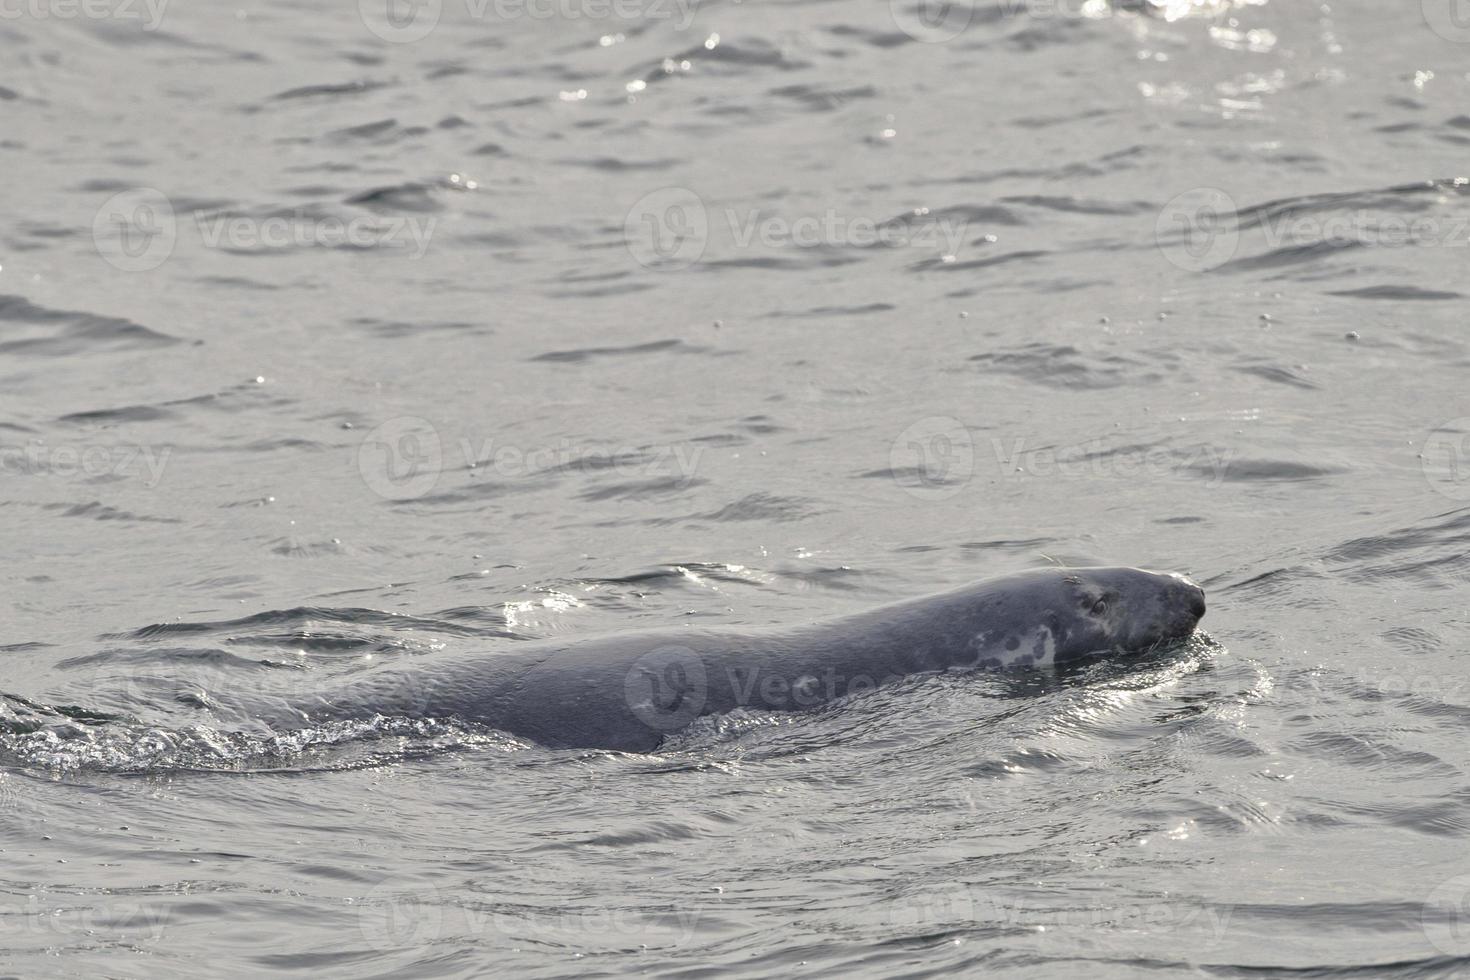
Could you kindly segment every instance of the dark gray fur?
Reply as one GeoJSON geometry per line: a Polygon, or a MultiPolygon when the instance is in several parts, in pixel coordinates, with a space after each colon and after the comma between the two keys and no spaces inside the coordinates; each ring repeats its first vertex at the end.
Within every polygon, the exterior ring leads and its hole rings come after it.
{"type": "Polygon", "coordinates": [[[1135,653],[1190,634],[1204,611],[1204,592],[1182,576],[1125,568],[1040,569],[980,582],[945,594],[901,602],[851,616],[788,629],[676,630],[518,644],[504,652],[441,658],[375,672],[301,708],[309,721],[369,715],[456,718],[487,724],[549,746],[649,751],[697,718],[742,707],[761,712],[806,709],[910,675],[932,672],[1066,664],[1093,655],[1135,653]]]}

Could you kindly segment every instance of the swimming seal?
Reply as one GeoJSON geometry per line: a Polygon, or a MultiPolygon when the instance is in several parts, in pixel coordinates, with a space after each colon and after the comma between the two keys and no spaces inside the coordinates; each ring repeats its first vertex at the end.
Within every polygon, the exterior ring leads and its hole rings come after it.
{"type": "Polygon", "coordinates": [[[298,707],[309,722],[374,714],[423,718],[454,718],[486,724],[552,747],[648,752],[698,718],[743,707],[762,712],[808,709],[912,674],[1061,665],[1091,657],[1134,654],[1189,635],[1205,612],[1204,592],[1184,576],[1125,567],[1040,569],[984,581],[944,594],[897,603],[862,613],[791,629],[685,630],[529,642],[511,652],[465,655],[404,668],[382,669],[298,707]]]}

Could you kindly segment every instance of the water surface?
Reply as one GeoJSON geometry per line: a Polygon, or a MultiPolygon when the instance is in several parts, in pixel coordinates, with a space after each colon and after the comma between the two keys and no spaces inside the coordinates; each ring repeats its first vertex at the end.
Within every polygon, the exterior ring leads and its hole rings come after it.
{"type": "Polygon", "coordinates": [[[1467,47],[1449,4],[1130,4],[775,2],[494,5],[210,4],[177,0],[70,17],[36,4],[0,20],[0,204],[0,530],[6,561],[0,724],[0,939],[6,971],[27,976],[1006,976],[1470,976],[1465,583],[1470,578],[1464,273],[1470,213],[1467,47]],[[283,733],[231,710],[232,696],[315,692],[355,672],[548,637],[685,624],[744,627],[809,622],[1047,562],[1132,564],[1191,572],[1210,593],[1207,635],[1168,657],[1064,677],[919,679],[809,716],[724,719],[650,756],[544,750],[486,728],[389,718],[283,733]]]}

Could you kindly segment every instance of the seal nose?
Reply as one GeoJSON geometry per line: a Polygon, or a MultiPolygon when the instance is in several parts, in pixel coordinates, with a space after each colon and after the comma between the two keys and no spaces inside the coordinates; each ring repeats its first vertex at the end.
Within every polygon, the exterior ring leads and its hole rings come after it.
{"type": "Polygon", "coordinates": [[[1191,613],[1197,621],[1203,617],[1206,611],[1205,593],[1203,589],[1191,582],[1186,582],[1191,613]]]}

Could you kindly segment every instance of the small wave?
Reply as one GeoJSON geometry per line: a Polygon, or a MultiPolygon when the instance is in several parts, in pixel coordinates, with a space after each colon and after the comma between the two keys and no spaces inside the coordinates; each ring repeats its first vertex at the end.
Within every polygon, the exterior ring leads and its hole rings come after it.
{"type": "Polygon", "coordinates": [[[644,501],[666,498],[705,484],[709,481],[696,478],[688,478],[676,475],[617,483],[590,488],[579,493],[578,498],[586,501],[595,502],[613,500],[644,501]]]}
{"type": "Polygon", "coordinates": [[[441,211],[443,207],[434,194],[437,188],[424,183],[410,182],[402,184],[376,188],[351,196],[344,203],[361,207],[382,214],[413,213],[417,214],[441,211]]]}
{"type": "Polygon", "coordinates": [[[114,408],[90,410],[70,413],[60,417],[58,421],[63,422],[108,424],[128,422],[148,422],[180,418],[179,409],[205,406],[222,396],[215,394],[206,394],[187,398],[175,399],[152,404],[138,404],[114,408]]]}
{"type": "Polygon", "coordinates": [[[967,272],[1019,262],[1025,262],[1049,256],[1054,253],[1042,250],[1022,250],[993,256],[963,261],[947,261],[945,257],[936,257],[921,260],[912,264],[910,268],[914,271],[932,271],[948,273],[967,272]]]}
{"type": "Polygon", "coordinates": [[[696,562],[686,562],[616,577],[594,578],[582,580],[588,585],[633,585],[658,584],[663,586],[686,588],[704,585],[706,580],[728,583],[751,585],[763,585],[767,578],[765,574],[745,566],[726,563],[696,562]]]}
{"type": "Polygon", "coordinates": [[[389,145],[406,139],[417,138],[431,131],[425,126],[403,126],[393,117],[331,131],[327,136],[339,142],[350,144],[371,143],[375,145],[389,145]]]}
{"type": "Polygon", "coordinates": [[[1466,195],[1470,188],[1456,180],[1429,180],[1418,183],[1357,191],[1314,193],[1272,200],[1240,209],[1237,215],[1238,225],[1244,229],[1306,215],[1359,209],[1408,213],[1420,213],[1434,206],[1436,200],[1443,194],[1466,195]]]}
{"type": "Polygon", "coordinates": [[[1408,526],[1383,533],[1351,539],[1328,551],[1323,558],[1337,567],[1340,573],[1357,580],[1368,581],[1386,578],[1413,579],[1431,587],[1450,588],[1470,579],[1470,554],[1466,554],[1465,543],[1470,540],[1470,509],[1460,509],[1408,526]]]}
{"type": "Polygon", "coordinates": [[[1328,239],[1324,240],[1278,247],[1259,255],[1232,260],[1219,266],[1220,271],[1259,271],[1313,263],[1319,263],[1343,253],[1366,247],[1365,243],[1349,239],[1328,239]]]}
{"type": "Polygon", "coordinates": [[[167,772],[264,773],[292,774],[363,769],[464,751],[514,752],[529,747],[527,743],[495,729],[456,722],[376,717],[364,720],[336,722],[291,732],[262,734],[194,726],[175,730],[125,723],[96,728],[68,723],[37,731],[0,735],[0,759],[9,764],[61,773],[85,771],[137,774],[167,772]]]}
{"type": "Polygon", "coordinates": [[[1031,382],[1050,387],[1079,388],[1107,388],[1155,382],[1176,369],[1181,357],[1176,353],[1156,352],[1152,355],[1153,365],[1137,357],[1118,353],[1098,354],[1083,351],[1071,345],[1056,345],[1037,342],[1015,348],[972,355],[969,360],[982,366],[987,370],[1015,375],[1031,382]]]}
{"type": "Polygon", "coordinates": [[[294,88],[280,92],[270,97],[274,101],[315,100],[333,100],[345,97],[362,95],[388,86],[388,83],[362,80],[344,83],[308,85],[294,88]]]}
{"type": "Polygon", "coordinates": [[[1308,390],[1318,389],[1318,385],[1302,376],[1299,369],[1294,369],[1268,364],[1237,366],[1231,369],[1240,373],[1255,376],[1275,383],[1308,390]]]}
{"type": "Polygon", "coordinates": [[[811,67],[810,63],[790,57],[782,48],[754,37],[738,44],[712,36],[705,43],[685,49],[671,56],[663,58],[651,67],[633,71],[630,77],[638,78],[647,86],[668,81],[689,73],[697,63],[704,71],[725,75],[745,74],[753,70],[797,71],[811,67]]]}
{"type": "Polygon", "coordinates": [[[647,172],[658,172],[670,170],[681,165],[684,161],[677,159],[665,159],[638,161],[607,157],[579,158],[565,159],[558,161],[561,165],[586,168],[608,173],[647,172]]]}
{"type": "Polygon", "coordinates": [[[781,522],[802,520],[820,512],[813,499],[760,493],[755,493],[746,496],[715,511],[689,516],[688,520],[706,520],[718,522],[770,521],[781,522]]]}
{"type": "Polygon", "coordinates": [[[369,627],[393,633],[417,631],[465,636],[503,635],[498,631],[465,626],[445,618],[418,617],[358,607],[337,608],[327,607],[295,607],[290,609],[269,610],[232,620],[151,624],[126,633],[103,635],[103,639],[151,640],[170,637],[215,633],[249,636],[264,627],[297,627],[289,633],[290,643],[329,642],[331,634],[322,629],[322,624],[337,624],[364,629],[369,627]]]}
{"type": "Polygon", "coordinates": [[[1405,625],[1391,628],[1380,634],[1381,638],[1404,652],[1420,655],[1441,649],[1445,641],[1436,631],[1422,627],[1405,625]]]}
{"type": "Polygon", "coordinates": [[[1329,295],[1378,300],[1410,300],[1439,301],[1465,298],[1464,294],[1452,291],[1428,289],[1411,285],[1395,284],[1378,285],[1348,290],[1331,291],[1329,295]]]}
{"type": "Polygon", "coordinates": [[[1147,201],[1116,201],[1080,198],[1069,196],[1052,196],[1033,195],[1002,198],[1003,203],[1023,204],[1027,206],[1066,213],[1107,216],[1125,216],[1157,213],[1157,203],[1147,201]]]}
{"type": "Polygon", "coordinates": [[[677,339],[667,339],[626,346],[608,346],[546,352],[530,358],[531,361],[562,363],[582,363],[598,358],[632,356],[661,352],[670,352],[691,354],[704,353],[706,348],[677,339]]]}
{"type": "Polygon", "coordinates": [[[177,524],[184,523],[181,518],[149,516],[128,511],[97,501],[90,501],[85,503],[61,503],[41,505],[43,509],[67,518],[82,518],[100,521],[114,521],[159,524],[177,524]]]}
{"type": "Polygon", "coordinates": [[[803,247],[791,253],[779,256],[761,256],[704,260],[700,266],[707,270],[732,269],[748,269],[790,272],[816,269],[837,268],[858,262],[859,258],[850,253],[863,251],[863,247],[820,243],[803,247]]]}
{"type": "Polygon", "coordinates": [[[312,541],[293,536],[278,539],[267,544],[268,549],[274,554],[290,558],[316,558],[343,555],[346,550],[338,539],[312,541]]]}
{"type": "Polygon", "coordinates": [[[768,95],[792,101],[809,111],[818,112],[830,112],[845,108],[851,101],[876,98],[879,93],[873,86],[865,86],[835,90],[816,85],[799,84],[775,88],[768,91],[768,95]]]}
{"type": "Polygon", "coordinates": [[[779,310],[770,312],[764,315],[766,318],[779,319],[816,318],[860,316],[893,311],[896,307],[891,304],[882,302],[876,302],[858,306],[825,306],[815,307],[804,310],[785,311],[779,310]]]}
{"type": "Polygon", "coordinates": [[[87,353],[111,349],[155,349],[180,343],[179,339],[156,331],[127,319],[83,312],[52,309],[40,306],[16,295],[0,295],[0,321],[46,328],[48,332],[37,336],[8,339],[0,343],[0,353],[45,355],[50,356],[87,353]]]}
{"type": "Polygon", "coordinates": [[[1261,458],[1236,458],[1228,461],[1222,471],[1211,468],[1198,468],[1198,472],[1229,482],[1291,481],[1314,480],[1345,472],[1344,468],[1283,459],[1261,458]]]}

